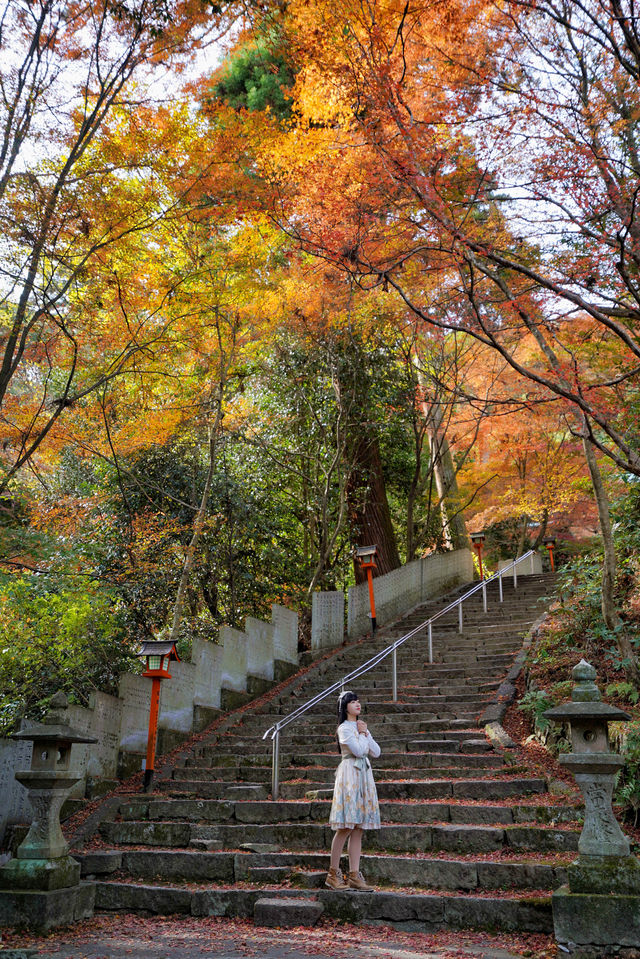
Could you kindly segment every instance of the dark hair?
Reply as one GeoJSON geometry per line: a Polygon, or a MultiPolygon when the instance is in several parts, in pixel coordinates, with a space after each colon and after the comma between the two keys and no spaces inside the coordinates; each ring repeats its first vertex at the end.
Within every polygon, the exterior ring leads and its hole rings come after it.
{"type": "MultiPolygon", "coordinates": [[[[347,720],[347,708],[348,704],[355,701],[359,701],[358,695],[352,691],[346,691],[339,700],[338,705],[338,726],[347,720]]],[[[340,743],[337,734],[337,729],[336,731],[336,738],[338,745],[339,750],[340,748],[340,743]]]]}
{"type": "Polygon", "coordinates": [[[354,691],[346,691],[341,697],[338,703],[338,726],[347,720],[347,707],[349,703],[360,700],[358,696],[354,691]]]}

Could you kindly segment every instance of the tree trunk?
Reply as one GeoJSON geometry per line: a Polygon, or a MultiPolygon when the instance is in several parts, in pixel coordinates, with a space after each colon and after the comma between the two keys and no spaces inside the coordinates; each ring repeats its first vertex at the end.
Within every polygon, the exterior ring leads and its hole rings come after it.
{"type": "Polygon", "coordinates": [[[616,630],[616,641],[622,658],[626,661],[625,672],[629,681],[640,687],[640,672],[635,654],[625,630],[621,629],[622,621],[617,610],[614,592],[615,588],[617,559],[611,524],[609,498],[602,479],[595,452],[589,433],[589,423],[584,415],[582,419],[583,429],[582,433],[583,445],[597,507],[604,555],[602,579],[601,602],[602,613],[605,624],[610,630],[616,630]]]}
{"type": "Polygon", "coordinates": [[[175,643],[178,638],[179,629],[182,621],[186,596],[197,548],[201,537],[206,515],[211,485],[215,464],[215,451],[219,422],[221,418],[219,408],[215,423],[209,425],[208,445],[209,449],[209,465],[202,495],[194,523],[192,536],[187,549],[176,596],[171,627],[168,640],[175,643]]]}
{"type": "MultiPolygon", "coordinates": [[[[378,576],[387,573],[401,565],[387,497],[381,458],[377,439],[362,435],[354,436],[355,444],[350,461],[354,463],[347,489],[347,495],[351,524],[352,540],[357,546],[376,545],[378,549],[376,563],[378,576]]],[[[366,582],[366,574],[361,570],[359,562],[354,561],[355,583],[366,582]]]]}
{"type": "Polygon", "coordinates": [[[433,473],[439,498],[443,527],[443,539],[453,549],[469,547],[469,539],[464,518],[459,506],[459,493],[455,468],[450,448],[443,427],[444,416],[439,402],[435,397],[432,401],[424,403],[424,410],[427,421],[427,431],[430,447],[433,473]]]}

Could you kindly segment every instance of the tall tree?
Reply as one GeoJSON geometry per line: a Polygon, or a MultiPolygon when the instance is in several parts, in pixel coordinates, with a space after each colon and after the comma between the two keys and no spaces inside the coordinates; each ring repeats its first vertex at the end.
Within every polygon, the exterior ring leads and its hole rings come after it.
{"type": "Polygon", "coordinates": [[[187,0],[154,3],[138,0],[126,5],[100,0],[79,3],[56,0],[6,0],[0,12],[0,44],[3,50],[0,78],[0,221],[3,239],[0,255],[0,402],[4,475],[0,477],[0,489],[32,456],[67,409],[114,379],[157,340],[158,328],[128,327],[123,315],[105,350],[97,278],[113,288],[119,283],[116,264],[110,262],[113,251],[172,214],[189,195],[194,179],[178,156],[170,157],[165,146],[179,128],[177,117],[153,103],[149,85],[178,68],[200,43],[206,42],[228,26],[233,9],[187,0]],[[169,173],[175,189],[166,189],[169,173]]]}

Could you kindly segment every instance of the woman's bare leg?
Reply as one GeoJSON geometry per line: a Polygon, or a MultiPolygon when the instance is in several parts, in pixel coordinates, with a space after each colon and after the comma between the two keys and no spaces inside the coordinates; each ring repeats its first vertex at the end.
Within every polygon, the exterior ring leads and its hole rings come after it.
{"type": "Polygon", "coordinates": [[[352,830],[348,829],[340,829],[335,832],[331,847],[331,869],[338,869],[345,842],[350,834],[352,834],[352,830]]]}
{"type": "Polygon", "coordinates": [[[356,826],[350,833],[348,844],[349,868],[351,872],[359,872],[362,843],[363,830],[356,826]]]}

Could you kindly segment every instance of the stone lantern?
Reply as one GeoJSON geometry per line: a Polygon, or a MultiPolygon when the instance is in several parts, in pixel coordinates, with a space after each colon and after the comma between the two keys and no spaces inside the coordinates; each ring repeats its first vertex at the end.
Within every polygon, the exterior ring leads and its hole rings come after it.
{"type": "Polygon", "coordinates": [[[552,895],[555,938],[572,955],[612,956],[622,947],[640,947],[640,862],[630,854],[630,845],[613,814],[612,796],[616,775],[624,765],[624,758],[610,750],[607,723],[631,718],[626,712],[603,702],[595,680],[597,670],[583,659],[573,670],[574,687],[571,701],[546,711],[544,716],[552,721],[569,723],[573,753],[560,756],[559,762],[571,771],[583,793],[585,804],[584,826],[578,843],[579,859],[567,868],[569,883],[552,895]]]}
{"type": "Polygon", "coordinates": [[[41,722],[14,734],[14,738],[33,742],[31,769],[17,772],[14,777],[26,787],[34,816],[29,832],[17,850],[16,857],[0,868],[0,925],[20,925],[40,929],[47,929],[89,916],[93,911],[94,886],[80,882],[80,864],[69,855],[69,848],[60,826],[60,810],[71,789],[82,777],[70,769],[71,748],[74,743],[96,743],[96,739],[66,724],[67,697],[60,691],[51,700],[52,708],[41,722]]]}

